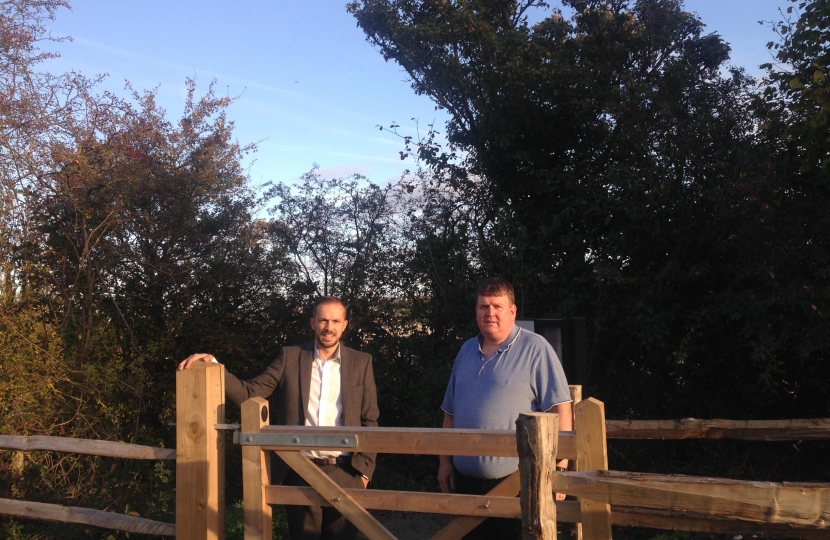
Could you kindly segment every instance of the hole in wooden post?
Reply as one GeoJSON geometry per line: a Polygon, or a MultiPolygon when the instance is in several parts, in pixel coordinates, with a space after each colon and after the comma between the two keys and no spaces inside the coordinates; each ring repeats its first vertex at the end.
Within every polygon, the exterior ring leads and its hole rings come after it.
{"type": "Polygon", "coordinates": [[[261,412],[261,418],[263,422],[264,422],[268,420],[268,410],[267,406],[263,406],[261,412]]]}

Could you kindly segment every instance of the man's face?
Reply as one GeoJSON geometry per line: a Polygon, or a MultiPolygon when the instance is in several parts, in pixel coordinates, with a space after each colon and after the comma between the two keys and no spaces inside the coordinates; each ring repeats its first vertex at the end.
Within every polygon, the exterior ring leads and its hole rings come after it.
{"type": "Polygon", "coordinates": [[[315,334],[315,339],[319,349],[328,349],[336,346],[348,324],[346,317],[346,312],[342,305],[333,302],[319,305],[316,310],[312,319],[310,319],[310,324],[315,334]]]}
{"type": "Polygon", "coordinates": [[[513,327],[516,315],[516,306],[510,302],[507,296],[478,296],[476,311],[476,317],[479,329],[485,340],[491,343],[501,343],[506,339],[513,327]]]}

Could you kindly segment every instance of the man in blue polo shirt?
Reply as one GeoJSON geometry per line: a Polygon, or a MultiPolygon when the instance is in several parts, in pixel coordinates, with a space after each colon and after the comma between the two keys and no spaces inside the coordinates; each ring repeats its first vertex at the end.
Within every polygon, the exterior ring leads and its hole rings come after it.
{"type": "MultiPolygon", "coordinates": [[[[515,429],[515,422],[521,412],[547,411],[560,414],[560,430],[572,431],[571,400],[567,382],[560,362],[552,347],[542,336],[522,329],[515,325],[516,310],[514,290],[511,284],[502,278],[489,278],[480,284],[477,293],[476,318],[480,335],[465,342],[455,360],[443,403],[441,407],[444,412],[443,428],[515,429]]],[[[518,468],[518,459],[484,456],[440,456],[438,479],[442,491],[484,495],[518,468]]],[[[490,518],[464,538],[486,539],[521,538],[520,520],[490,518]]],[[[567,467],[567,460],[560,460],[557,467],[567,467]]],[[[557,499],[564,499],[564,495],[557,494],[557,499]]]]}

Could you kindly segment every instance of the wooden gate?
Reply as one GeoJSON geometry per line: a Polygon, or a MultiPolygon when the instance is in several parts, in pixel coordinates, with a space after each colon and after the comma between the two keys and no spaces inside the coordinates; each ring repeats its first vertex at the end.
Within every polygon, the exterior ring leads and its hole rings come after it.
{"type": "Polygon", "coordinates": [[[610,509],[607,504],[554,500],[555,462],[559,459],[575,460],[579,471],[588,466],[607,469],[605,446],[603,404],[595,400],[587,400],[576,406],[576,432],[558,432],[559,415],[548,413],[523,414],[517,422],[517,431],[451,429],[270,426],[268,403],[262,398],[253,398],[242,404],[242,427],[236,438],[243,447],[243,483],[245,540],[271,539],[271,504],[334,506],[371,540],[395,538],[366,509],[373,509],[460,515],[432,538],[447,540],[460,538],[487,517],[521,518],[526,538],[555,539],[557,521],[584,524],[584,536],[587,540],[610,539],[610,509]],[[435,455],[475,455],[520,457],[520,469],[485,496],[341,488],[303,454],[301,450],[340,450],[359,452],[435,455]],[[275,451],[310,487],[276,486],[269,483],[269,451],[275,451]]]}

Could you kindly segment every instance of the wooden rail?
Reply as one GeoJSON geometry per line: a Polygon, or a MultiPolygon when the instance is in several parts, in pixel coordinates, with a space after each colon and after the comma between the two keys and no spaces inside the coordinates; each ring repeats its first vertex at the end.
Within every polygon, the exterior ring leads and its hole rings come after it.
{"type": "Polygon", "coordinates": [[[175,525],[155,521],[139,517],[91,509],[33,502],[0,499],[0,514],[9,515],[22,518],[92,526],[134,533],[170,536],[176,536],[175,525]]]}
{"type": "MultiPolygon", "coordinates": [[[[132,533],[171,536],[177,535],[175,525],[130,515],[85,508],[7,499],[0,499],[0,515],[8,515],[21,518],[98,527],[132,533]]],[[[22,451],[53,451],[119,458],[135,459],[168,460],[175,459],[177,451],[170,449],[144,446],[119,442],[42,436],[26,436],[0,435],[0,449],[22,451]]]]}
{"type": "Polygon", "coordinates": [[[161,460],[174,460],[176,456],[176,450],[172,449],[144,446],[119,442],[58,437],[46,436],[26,436],[0,435],[0,449],[23,451],[53,451],[93,455],[105,457],[136,459],[161,460]]]}
{"type": "MultiPolygon", "coordinates": [[[[612,439],[662,440],[685,439],[733,439],[770,441],[830,440],[830,418],[782,420],[727,420],[717,419],[707,420],[688,418],[665,420],[606,420],[607,438],[612,439]]],[[[226,429],[239,429],[239,424],[226,424],[226,429]]],[[[581,399],[574,399],[574,404],[578,403],[581,399]]],[[[572,390],[572,398],[577,391],[572,390]]],[[[404,433],[406,428],[400,428],[404,433]]]]}
{"type": "MultiPolygon", "coordinates": [[[[520,499],[514,495],[510,496],[472,495],[360,489],[344,489],[347,493],[366,509],[438,514],[448,514],[486,518],[491,517],[521,519],[520,499]]],[[[281,486],[272,485],[265,487],[265,501],[270,504],[277,504],[330,506],[329,502],[310,487],[281,486]]],[[[556,501],[557,521],[575,523],[580,520],[579,502],[574,501],[556,501]]]]}
{"type": "MultiPolygon", "coordinates": [[[[281,434],[303,433],[357,435],[357,446],[348,451],[362,452],[431,455],[455,455],[513,457],[518,457],[515,430],[488,430],[425,428],[404,428],[326,427],[282,426],[269,425],[262,428],[260,433],[281,434]]],[[[559,432],[558,459],[577,459],[575,432],[559,432]]],[[[296,445],[289,446],[263,446],[263,450],[310,450],[318,447],[296,445]]]]}
{"type": "Polygon", "coordinates": [[[653,528],[657,529],[740,535],[755,535],[762,534],[809,540],[828,540],[828,530],[814,529],[804,529],[785,524],[745,522],[733,519],[718,519],[706,515],[683,511],[674,511],[650,509],[631,507],[617,507],[611,506],[611,512],[612,524],[619,526],[653,528]]]}
{"type": "Polygon", "coordinates": [[[678,420],[606,420],[607,439],[739,439],[748,440],[771,441],[824,440],[830,439],[830,418],[785,420],[704,420],[689,418],[678,420]]]}
{"type": "MultiPolygon", "coordinates": [[[[819,440],[830,439],[830,418],[768,421],[705,420],[690,419],[677,420],[606,420],[606,434],[608,439],[658,439],[662,440],[687,439],[736,439],[768,441],[819,440]]],[[[120,442],[45,436],[28,436],[0,435],[0,449],[24,451],[53,451],[129,459],[174,460],[176,456],[176,449],[144,446],[120,442]]],[[[370,443],[374,448],[399,448],[399,436],[415,432],[424,434],[424,440],[415,444],[425,444],[422,454],[443,454],[448,446],[457,447],[455,439],[471,437],[475,445],[493,449],[491,455],[505,455],[514,457],[518,454],[509,446],[515,437],[514,431],[487,430],[451,430],[457,435],[450,435],[439,429],[389,428],[389,433],[368,435],[376,439],[370,443]]],[[[560,451],[574,458],[575,453],[572,449],[571,431],[560,435],[560,451]]],[[[262,431],[277,433],[297,430],[281,426],[269,426],[262,431]]],[[[331,428],[339,432],[350,433],[354,431],[339,428],[331,428]]]]}
{"type": "Polygon", "coordinates": [[[565,472],[557,475],[555,485],[557,491],[613,505],[699,513],[717,519],[734,519],[746,522],[783,524],[795,527],[830,531],[830,484],[810,483],[782,483],[742,481],[717,478],[708,478],[611,471],[592,471],[580,473],[565,472]]]}
{"type": "MultiPolygon", "coordinates": [[[[367,510],[399,511],[466,516],[482,518],[493,517],[521,519],[520,500],[514,496],[482,496],[379,490],[345,489],[349,494],[367,510]]],[[[766,534],[813,540],[827,540],[828,530],[799,528],[786,524],[744,522],[731,519],[722,519],[687,511],[671,511],[625,506],[611,506],[611,523],[618,526],[640,527],[710,533],[735,534],[766,534]]],[[[273,486],[265,487],[265,503],[276,504],[330,506],[330,504],[311,487],[273,486]]],[[[578,501],[556,501],[557,521],[564,523],[577,523],[583,521],[578,501]]]]}

